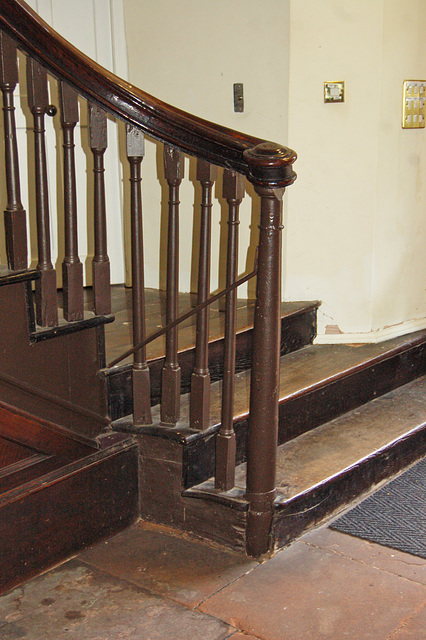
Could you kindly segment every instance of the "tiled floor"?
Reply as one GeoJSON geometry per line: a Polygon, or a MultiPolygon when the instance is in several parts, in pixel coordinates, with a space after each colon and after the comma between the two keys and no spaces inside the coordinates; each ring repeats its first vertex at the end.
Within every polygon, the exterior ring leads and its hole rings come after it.
{"type": "Polygon", "coordinates": [[[140,524],[0,598],[0,640],[13,640],[224,640],[230,637],[234,640],[424,640],[426,636],[426,564],[424,560],[330,530],[326,525],[310,532],[271,559],[261,564],[237,554],[173,535],[165,529],[150,525],[140,524]]]}

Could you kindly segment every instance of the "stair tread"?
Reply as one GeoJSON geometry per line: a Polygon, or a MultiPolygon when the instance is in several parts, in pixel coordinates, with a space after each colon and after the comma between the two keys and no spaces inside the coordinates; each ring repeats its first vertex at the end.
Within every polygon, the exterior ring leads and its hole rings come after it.
{"type": "MultiPolygon", "coordinates": [[[[281,501],[290,498],[326,480],[414,430],[426,425],[426,375],[368,403],[277,447],[277,486],[281,501]]],[[[236,469],[236,487],[245,488],[245,471],[246,467],[245,462],[236,469]]]]}
{"type": "MultiPolygon", "coordinates": [[[[306,392],[315,387],[325,384],[334,378],[350,375],[359,368],[368,366],[380,359],[390,357],[396,350],[407,349],[418,342],[426,339],[426,331],[420,331],[415,333],[376,344],[366,344],[355,347],[348,345],[309,345],[299,350],[281,357],[280,362],[280,402],[306,392]]],[[[250,383],[250,371],[244,371],[236,375],[235,388],[234,420],[242,419],[248,416],[250,383]]],[[[222,382],[216,382],[211,385],[211,405],[210,428],[216,428],[220,423],[222,382]]],[[[181,395],[181,418],[174,429],[183,435],[192,433],[188,430],[189,418],[189,402],[190,394],[181,395]]],[[[160,423],[160,406],[156,405],[153,409],[153,423],[160,423]]]]}
{"type": "MultiPolygon", "coordinates": [[[[407,384],[369,402],[362,406],[328,422],[277,447],[277,503],[283,503],[325,482],[413,432],[426,427],[426,376],[422,376],[407,384]]],[[[246,484],[246,462],[236,467],[235,487],[232,491],[223,493],[214,491],[214,478],[185,491],[185,495],[200,496],[214,493],[219,502],[229,499],[236,503],[243,502],[246,484]]]]}
{"type": "MultiPolygon", "coordinates": [[[[132,345],[131,289],[125,290],[121,287],[114,287],[112,291],[112,312],[115,317],[115,321],[112,325],[105,327],[105,336],[108,361],[112,361],[132,345]]],[[[165,325],[165,292],[152,289],[146,289],[146,304],[147,336],[165,325]]],[[[179,353],[194,348],[196,333],[196,317],[195,315],[178,325],[179,337],[179,353]]],[[[238,299],[237,304],[237,332],[242,332],[253,326],[254,308],[254,300],[238,299]]],[[[211,305],[210,316],[210,342],[224,338],[224,313],[220,311],[218,300],[211,305]]],[[[296,302],[282,302],[281,307],[282,318],[288,317],[317,307],[319,303],[315,301],[300,301],[296,302]]],[[[147,356],[149,361],[165,356],[165,335],[147,345],[147,356]]],[[[196,305],[196,295],[187,293],[179,293],[179,313],[183,314],[196,305]]],[[[119,364],[122,366],[132,362],[132,355],[119,364]]]]}

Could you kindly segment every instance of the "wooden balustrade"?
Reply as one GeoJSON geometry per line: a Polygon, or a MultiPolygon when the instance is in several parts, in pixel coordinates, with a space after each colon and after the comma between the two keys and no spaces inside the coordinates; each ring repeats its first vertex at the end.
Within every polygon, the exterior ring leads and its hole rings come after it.
{"type": "MultiPolygon", "coordinates": [[[[126,146],[128,159],[130,166],[131,200],[130,206],[131,210],[131,240],[132,274],[133,331],[134,346],[144,342],[146,335],[146,326],[144,284],[143,230],[141,188],[141,165],[145,153],[144,136],[142,132],[134,127],[127,126],[126,146]]],[[[142,346],[134,352],[133,373],[133,421],[136,426],[150,424],[152,423],[151,409],[150,376],[146,353],[146,347],[142,346]]]]}
{"type": "MultiPolygon", "coordinates": [[[[203,307],[197,315],[195,366],[191,382],[190,417],[190,426],[197,430],[204,430],[209,426],[210,408],[210,378],[208,360],[209,326],[209,307],[203,307]]],[[[198,305],[208,300],[210,293],[211,218],[212,200],[212,191],[217,172],[216,167],[203,160],[197,160],[197,179],[200,183],[202,188],[201,216],[200,227],[198,281],[198,305]]]]}
{"type": "Polygon", "coordinates": [[[59,85],[61,124],[63,135],[63,145],[64,155],[63,159],[64,189],[64,226],[65,256],[62,264],[63,286],[63,311],[65,320],[70,321],[82,320],[84,316],[83,287],[83,267],[78,254],[78,232],[76,187],[74,130],[79,120],[78,103],[78,95],[74,89],[62,80],[59,85]]]}
{"type": "Polygon", "coordinates": [[[58,323],[52,301],[55,277],[51,259],[44,123],[48,100],[46,71],[59,79],[60,118],[64,152],[64,232],[63,291],[65,320],[72,323],[83,319],[83,268],[78,255],[77,212],[74,143],[74,131],[79,119],[78,95],[89,100],[90,147],[93,154],[95,247],[93,265],[94,309],[96,315],[110,314],[109,260],[107,251],[104,158],[107,147],[106,113],[126,122],[126,153],[130,169],[130,208],[132,248],[133,348],[126,353],[133,353],[133,420],[136,428],[152,424],[149,368],[147,363],[146,344],[164,331],[166,335],[166,353],[162,375],[161,423],[172,426],[179,421],[180,370],[179,366],[177,324],[193,312],[178,317],[179,211],[179,189],[183,176],[183,152],[197,158],[197,179],[201,185],[198,296],[195,364],[191,385],[190,427],[198,431],[209,428],[210,380],[208,356],[210,303],[220,295],[210,296],[210,246],[212,195],[218,166],[225,167],[223,195],[229,208],[224,370],[221,429],[217,438],[216,489],[226,491],[233,487],[235,462],[235,435],[233,431],[233,397],[234,391],[236,286],[250,277],[237,280],[239,206],[244,195],[243,176],[253,184],[261,202],[257,288],[254,327],[247,466],[247,499],[249,503],[247,543],[250,554],[259,555],[267,551],[275,489],[275,461],[277,440],[279,371],[282,198],[284,188],[296,179],[291,167],[296,157],[292,150],[208,122],[176,109],[121,81],[79,52],[54,32],[21,0],[1,0],[0,17],[0,86],[3,95],[7,196],[5,219],[7,253],[10,270],[27,268],[26,214],[20,199],[19,172],[13,97],[18,78],[15,40],[28,56],[27,68],[29,105],[34,121],[38,266],[41,276],[36,294],[37,322],[45,327],[58,323]],[[164,143],[164,168],[169,190],[166,328],[151,336],[146,335],[141,177],[141,167],[144,156],[144,133],[164,143]]]}

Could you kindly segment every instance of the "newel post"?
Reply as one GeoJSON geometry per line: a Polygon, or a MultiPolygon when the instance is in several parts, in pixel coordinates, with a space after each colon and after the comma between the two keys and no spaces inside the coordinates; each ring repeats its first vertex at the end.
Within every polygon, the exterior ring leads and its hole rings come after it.
{"type": "Polygon", "coordinates": [[[245,158],[253,164],[250,177],[261,200],[256,300],[253,338],[253,358],[252,362],[247,460],[247,480],[246,497],[249,503],[246,545],[248,555],[258,557],[270,550],[273,507],[276,491],[276,459],[278,432],[280,333],[282,216],[282,200],[285,186],[292,183],[296,177],[291,168],[296,156],[290,150],[270,144],[263,144],[245,153],[245,158]],[[269,180],[269,184],[261,184],[261,171],[269,180]]]}

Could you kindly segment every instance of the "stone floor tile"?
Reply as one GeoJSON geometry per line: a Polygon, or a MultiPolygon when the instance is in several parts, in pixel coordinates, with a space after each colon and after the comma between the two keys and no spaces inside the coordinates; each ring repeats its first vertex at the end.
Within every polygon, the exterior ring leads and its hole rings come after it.
{"type": "Polygon", "coordinates": [[[262,640],[262,639],[256,636],[250,635],[240,632],[236,632],[236,633],[231,636],[230,636],[229,640],[262,640]]]}
{"type": "Polygon", "coordinates": [[[390,640],[422,640],[426,635],[426,602],[421,609],[410,619],[404,622],[399,630],[388,639],[390,640]]]}
{"type": "Polygon", "coordinates": [[[211,595],[257,566],[256,562],[240,554],[227,550],[221,549],[187,538],[170,535],[167,529],[147,524],[140,524],[81,555],[80,559],[84,562],[97,567],[116,576],[124,578],[155,593],[164,595],[193,609],[211,595]]]}
{"type": "Polygon", "coordinates": [[[326,527],[321,527],[304,535],[301,539],[308,544],[326,549],[380,569],[426,585],[426,563],[423,558],[404,553],[400,551],[373,543],[366,540],[339,532],[326,527]]]}
{"type": "Polygon", "coordinates": [[[74,560],[0,597],[0,640],[206,640],[226,640],[235,630],[226,624],[207,615],[194,611],[165,599],[154,596],[143,589],[74,560]]]}
{"type": "Polygon", "coordinates": [[[199,610],[221,619],[241,630],[267,640],[388,640],[390,634],[399,627],[400,623],[419,608],[426,597],[426,589],[422,585],[363,564],[332,552],[308,545],[299,541],[210,598],[200,606],[199,610]]]}

